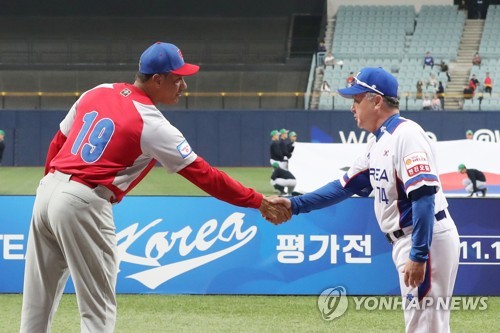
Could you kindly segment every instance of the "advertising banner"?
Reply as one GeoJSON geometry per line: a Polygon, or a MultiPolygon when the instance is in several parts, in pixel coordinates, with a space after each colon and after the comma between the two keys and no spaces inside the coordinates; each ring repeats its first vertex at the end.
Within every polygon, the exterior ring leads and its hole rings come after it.
{"type": "MultiPolygon", "coordinates": [[[[478,169],[485,174],[488,191],[488,195],[500,195],[500,143],[472,140],[454,140],[450,141],[442,141],[434,143],[436,151],[438,172],[443,186],[443,192],[448,195],[453,194],[460,195],[464,197],[468,195],[463,185],[463,180],[467,176],[458,172],[458,164],[464,164],[469,168],[478,169]]],[[[308,143],[296,142],[293,156],[289,162],[289,168],[297,180],[296,190],[300,192],[310,192],[334,180],[342,177],[357,157],[364,154],[367,146],[365,143],[346,144],[336,143],[308,143]]]]}
{"type": "MultiPolygon", "coordinates": [[[[380,231],[373,212],[373,198],[353,198],[325,209],[294,217],[290,222],[277,226],[264,221],[257,210],[236,207],[209,197],[159,197],[128,197],[114,207],[118,248],[121,262],[117,286],[117,293],[204,294],[262,294],[295,295],[318,294],[327,288],[342,285],[353,295],[399,295],[397,273],[391,258],[391,246],[380,231]]],[[[500,275],[500,206],[495,199],[452,199],[449,209],[458,227],[461,238],[461,261],[455,291],[456,295],[500,295],[500,285],[490,278],[500,275]]],[[[20,293],[23,287],[24,257],[34,196],[0,196],[0,293],[20,293]]],[[[70,281],[65,291],[75,292],[70,281]]]]}

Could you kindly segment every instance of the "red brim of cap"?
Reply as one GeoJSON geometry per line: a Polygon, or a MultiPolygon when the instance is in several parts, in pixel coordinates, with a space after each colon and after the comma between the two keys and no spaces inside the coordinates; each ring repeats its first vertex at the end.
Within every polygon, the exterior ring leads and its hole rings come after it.
{"type": "Polygon", "coordinates": [[[186,62],[183,66],[175,70],[171,71],[171,73],[182,76],[188,76],[196,74],[199,70],[199,67],[200,66],[187,63],[186,62]]]}

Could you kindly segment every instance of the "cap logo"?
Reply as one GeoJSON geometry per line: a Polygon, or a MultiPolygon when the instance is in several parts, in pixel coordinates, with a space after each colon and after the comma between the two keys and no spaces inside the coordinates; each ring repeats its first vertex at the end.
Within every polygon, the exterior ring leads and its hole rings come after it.
{"type": "Polygon", "coordinates": [[[179,56],[180,56],[182,60],[184,60],[183,57],[182,53],[180,49],[177,49],[177,52],[179,56]]]}

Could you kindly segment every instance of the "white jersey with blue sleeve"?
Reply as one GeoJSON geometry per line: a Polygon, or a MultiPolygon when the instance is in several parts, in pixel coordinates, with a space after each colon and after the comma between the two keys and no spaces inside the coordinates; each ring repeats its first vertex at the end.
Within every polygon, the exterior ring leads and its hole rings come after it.
{"type": "Polygon", "coordinates": [[[371,187],[373,189],[375,214],[381,229],[385,233],[392,232],[412,225],[412,204],[409,198],[409,193],[423,185],[436,187],[435,202],[435,213],[444,210],[448,205],[441,188],[432,141],[428,137],[421,127],[417,124],[396,114],[385,121],[383,125],[368,142],[366,153],[357,159],[341,180],[341,185],[347,189],[371,187]]]}

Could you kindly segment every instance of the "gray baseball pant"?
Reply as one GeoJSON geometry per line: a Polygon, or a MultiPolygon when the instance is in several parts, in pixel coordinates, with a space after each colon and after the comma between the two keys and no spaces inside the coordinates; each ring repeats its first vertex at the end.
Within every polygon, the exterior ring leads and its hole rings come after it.
{"type": "Polygon", "coordinates": [[[81,332],[114,332],[116,317],[116,305],[115,290],[119,261],[117,253],[116,237],[111,202],[112,192],[105,187],[99,186],[93,189],[78,182],[70,180],[72,176],[57,171],[46,175],[40,182],[36,195],[28,240],[25,269],[23,302],[20,333],[50,332],[50,326],[69,276],[73,278],[81,320],[81,332]]]}

